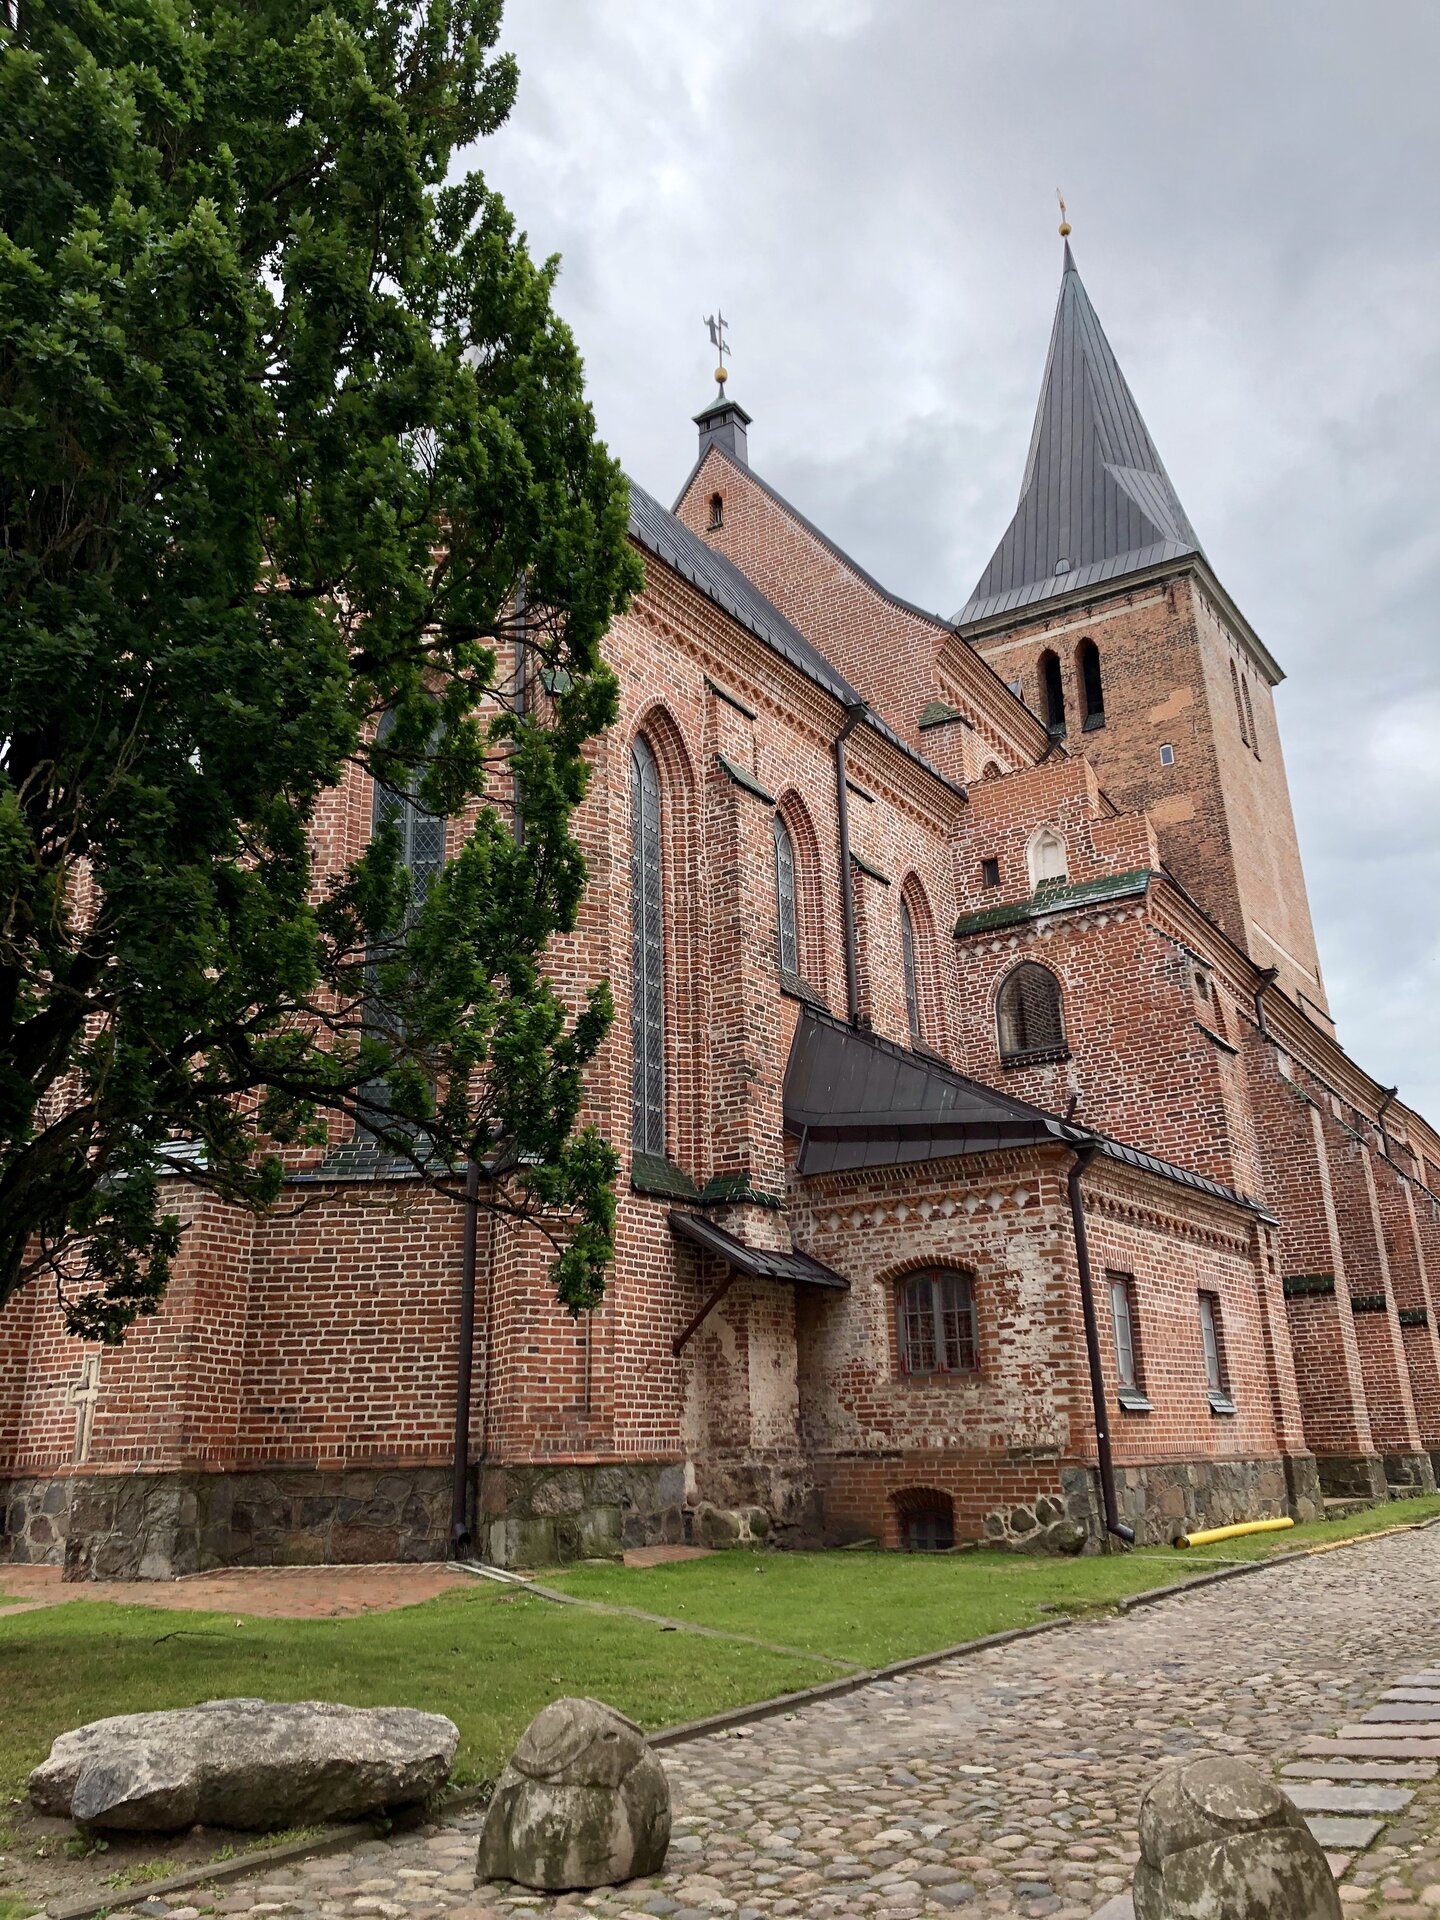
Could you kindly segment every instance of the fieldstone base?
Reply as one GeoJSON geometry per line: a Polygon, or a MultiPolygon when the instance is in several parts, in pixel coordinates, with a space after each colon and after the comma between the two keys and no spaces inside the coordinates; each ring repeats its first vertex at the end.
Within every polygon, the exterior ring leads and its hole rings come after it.
{"type": "MultiPolygon", "coordinates": [[[[1236,1524],[1249,1520],[1288,1515],[1301,1523],[1323,1516],[1319,1476],[1312,1455],[1293,1455],[1258,1459],[1153,1463],[1115,1468],[1118,1517],[1134,1529],[1137,1544],[1164,1544],[1181,1531],[1236,1524]]],[[[1104,1530],[1097,1471],[1090,1468],[1069,1468],[1065,1474],[1067,1508],[1086,1513],[1096,1545],[1103,1544],[1104,1530]],[[1089,1484],[1088,1504],[1082,1497],[1078,1480],[1089,1484]]]]}
{"type": "Polygon", "coordinates": [[[1429,1452],[1399,1454],[1384,1454],[1383,1459],[1384,1476],[1388,1493],[1393,1497],[1414,1497],[1436,1491],[1436,1476],[1429,1452]]]}
{"type": "Polygon", "coordinates": [[[509,1568],[555,1565],[572,1559],[618,1557],[626,1547],[686,1543],[687,1472],[684,1463],[633,1462],[620,1465],[519,1465],[482,1469],[476,1544],[481,1556],[493,1564],[509,1568]]]}
{"type": "Polygon", "coordinates": [[[1315,1457],[1322,1494],[1329,1498],[1367,1500],[1379,1503],[1387,1498],[1385,1462],[1376,1454],[1320,1454],[1315,1457]]]}
{"type": "Polygon", "coordinates": [[[223,1474],[198,1472],[124,1475],[86,1475],[56,1480],[33,1479],[8,1483],[0,1557],[20,1562],[63,1563],[66,1580],[166,1579],[225,1566],[340,1564],[440,1560],[448,1553],[450,1475],[444,1468],[403,1470],[288,1471],[223,1474]]]}

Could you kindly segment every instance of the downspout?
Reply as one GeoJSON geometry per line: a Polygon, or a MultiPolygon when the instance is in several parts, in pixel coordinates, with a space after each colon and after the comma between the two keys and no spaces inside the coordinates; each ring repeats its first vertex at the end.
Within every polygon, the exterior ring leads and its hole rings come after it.
{"type": "Polygon", "coordinates": [[[452,1485],[451,1550],[458,1559],[470,1549],[472,1537],[468,1522],[470,1406],[472,1386],[480,1169],[472,1158],[467,1169],[457,1364],[457,1378],[452,1485]]]}
{"type": "Polygon", "coordinates": [[[1258,1029],[1263,1038],[1270,1038],[1265,1013],[1265,995],[1278,978],[1279,970],[1277,966],[1264,969],[1260,969],[1258,974],[1259,982],[1254,998],[1258,1029]]]}
{"type": "Polygon", "coordinates": [[[1135,1537],[1133,1529],[1119,1521],[1108,1419],[1108,1412],[1081,1185],[1082,1176],[1100,1145],[1093,1137],[1070,1141],[1075,1158],[1066,1179],[1078,1268],[1105,1527],[1108,1533],[1133,1546],[1135,1537]]]}
{"type": "Polygon", "coordinates": [[[860,1012],[857,939],[849,830],[846,742],[857,725],[866,717],[868,709],[863,701],[845,707],[846,719],[834,743],[837,791],[837,808],[842,914],[846,968],[848,1020],[852,1026],[858,1025],[860,1012]]]}

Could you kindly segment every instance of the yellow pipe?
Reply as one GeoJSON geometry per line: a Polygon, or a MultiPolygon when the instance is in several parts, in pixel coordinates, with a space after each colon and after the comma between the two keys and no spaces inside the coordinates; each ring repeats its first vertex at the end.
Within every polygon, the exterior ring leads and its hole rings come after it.
{"type": "Polygon", "coordinates": [[[1261,1532],[1284,1530],[1293,1527],[1295,1523],[1292,1518],[1284,1517],[1254,1521],[1178,1535],[1172,1543],[1175,1548],[1197,1547],[1234,1538],[1261,1532]]]}

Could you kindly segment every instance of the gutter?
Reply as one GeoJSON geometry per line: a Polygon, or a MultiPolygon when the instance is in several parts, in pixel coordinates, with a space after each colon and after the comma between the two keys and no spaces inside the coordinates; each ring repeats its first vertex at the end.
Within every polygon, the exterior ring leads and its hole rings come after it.
{"type": "Polygon", "coordinates": [[[1119,1520],[1106,1397],[1081,1184],[1084,1172],[1099,1149],[1099,1142],[1092,1135],[1072,1136],[1068,1142],[1075,1156],[1066,1181],[1071,1214],[1080,1286],[1099,1473],[1106,1531],[1128,1545],[1134,1545],[1134,1530],[1119,1520]]]}
{"type": "Polygon", "coordinates": [[[842,915],[846,971],[848,1020],[852,1026],[859,1025],[859,993],[858,952],[849,828],[849,816],[846,762],[846,744],[854,729],[869,716],[869,709],[862,700],[846,706],[844,723],[834,743],[837,795],[836,811],[838,828],[842,915]]]}

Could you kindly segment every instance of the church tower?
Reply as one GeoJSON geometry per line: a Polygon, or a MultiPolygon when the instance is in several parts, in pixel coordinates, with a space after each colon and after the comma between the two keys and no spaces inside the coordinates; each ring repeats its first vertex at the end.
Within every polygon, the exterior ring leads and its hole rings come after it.
{"type": "Polygon", "coordinates": [[[1165,866],[1259,966],[1277,968],[1280,987],[1329,1025],[1273,703],[1282,670],[1220,584],[1169,477],[1085,290],[1067,239],[1049,352],[1017,509],[957,623],[963,635],[1045,722],[1054,740],[1090,759],[1109,798],[1122,810],[1145,808],[1155,822],[1165,866]]]}

